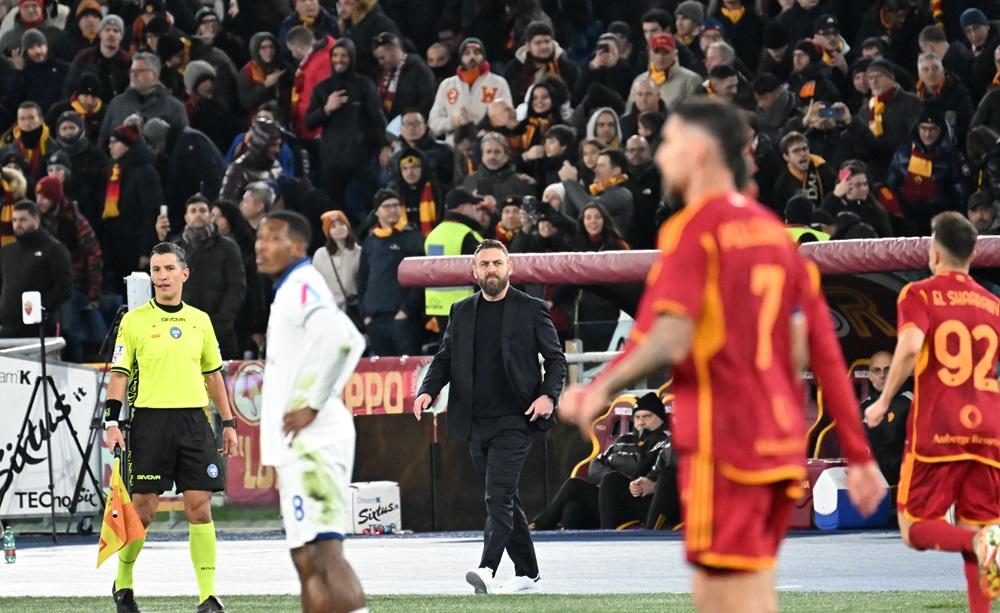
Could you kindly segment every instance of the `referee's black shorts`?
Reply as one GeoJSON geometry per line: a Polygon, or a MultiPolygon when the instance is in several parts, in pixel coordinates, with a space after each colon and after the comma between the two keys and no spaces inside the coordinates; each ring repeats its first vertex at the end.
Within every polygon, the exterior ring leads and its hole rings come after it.
{"type": "Polygon", "coordinates": [[[136,408],[131,419],[131,431],[128,452],[129,488],[134,493],[154,493],[161,494],[174,488],[179,492],[190,490],[215,492],[224,490],[225,477],[214,434],[203,410],[197,408],[175,409],[152,409],[136,408]]]}

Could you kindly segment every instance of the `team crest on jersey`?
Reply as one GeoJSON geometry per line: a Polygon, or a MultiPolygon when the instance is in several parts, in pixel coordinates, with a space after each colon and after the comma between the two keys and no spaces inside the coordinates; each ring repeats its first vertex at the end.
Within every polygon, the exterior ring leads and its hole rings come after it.
{"type": "Polygon", "coordinates": [[[170,334],[172,338],[177,339],[181,338],[182,334],[182,332],[180,328],[176,326],[174,326],[170,328],[170,334]]]}
{"type": "Polygon", "coordinates": [[[210,478],[215,479],[219,474],[219,470],[216,464],[212,464],[208,465],[207,469],[207,473],[210,478]]]}
{"type": "Polygon", "coordinates": [[[112,359],[112,363],[117,363],[121,358],[124,351],[124,345],[120,344],[116,344],[114,348],[112,359]]]}

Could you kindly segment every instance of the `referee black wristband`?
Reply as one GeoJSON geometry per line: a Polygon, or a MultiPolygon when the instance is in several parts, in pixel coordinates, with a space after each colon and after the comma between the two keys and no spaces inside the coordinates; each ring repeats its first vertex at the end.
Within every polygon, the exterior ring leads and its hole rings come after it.
{"type": "Polygon", "coordinates": [[[122,401],[114,399],[107,399],[105,403],[104,421],[113,421],[118,422],[123,404],[122,401]]]}
{"type": "Polygon", "coordinates": [[[223,420],[222,419],[222,424],[223,428],[230,427],[228,428],[233,428],[235,430],[237,426],[235,417],[231,419],[223,420]]]}

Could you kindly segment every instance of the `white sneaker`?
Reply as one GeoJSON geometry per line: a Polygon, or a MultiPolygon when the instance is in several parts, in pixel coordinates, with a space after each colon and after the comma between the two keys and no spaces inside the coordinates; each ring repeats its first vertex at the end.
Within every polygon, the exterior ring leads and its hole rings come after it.
{"type": "Polygon", "coordinates": [[[532,578],[525,576],[515,576],[495,589],[493,593],[504,594],[514,594],[533,593],[539,591],[539,577],[532,578]]]}
{"type": "Polygon", "coordinates": [[[466,572],[466,581],[473,586],[476,594],[490,594],[494,589],[494,578],[490,569],[486,568],[477,568],[466,572]]]}

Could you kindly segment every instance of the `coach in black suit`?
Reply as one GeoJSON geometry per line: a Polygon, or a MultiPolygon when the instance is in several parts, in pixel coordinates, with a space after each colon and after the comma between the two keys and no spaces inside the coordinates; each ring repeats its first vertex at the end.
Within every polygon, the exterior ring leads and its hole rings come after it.
{"type": "Polygon", "coordinates": [[[446,384],[451,383],[447,413],[448,433],[469,443],[474,464],[485,479],[487,517],[484,535],[484,549],[479,567],[467,573],[466,579],[478,593],[536,591],[538,587],[538,567],[528,524],[518,493],[519,477],[532,442],[533,430],[548,430],[556,424],[554,405],[563,385],[567,365],[551,318],[544,303],[510,286],[510,262],[506,247],[498,241],[484,240],[475,251],[474,274],[482,291],[452,305],[448,326],[415,401],[414,412],[418,420],[446,384]],[[515,578],[501,586],[494,586],[493,578],[505,549],[515,565],[515,578]],[[538,354],[543,358],[544,376],[539,366],[538,354]]]}

